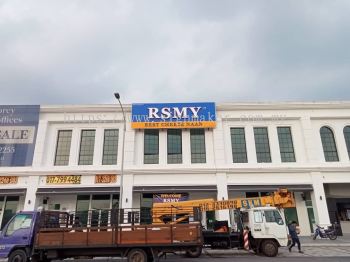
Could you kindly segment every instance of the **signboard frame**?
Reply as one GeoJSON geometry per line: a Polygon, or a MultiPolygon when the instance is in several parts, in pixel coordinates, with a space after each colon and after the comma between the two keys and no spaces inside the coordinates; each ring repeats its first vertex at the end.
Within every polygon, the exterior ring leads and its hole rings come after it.
{"type": "Polygon", "coordinates": [[[216,108],[214,102],[200,102],[196,103],[150,103],[144,104],[138,103],[132,104],[132,112],[131,127],[135,129],[161,129],[178,128],[182,129],[191,128],[216,128],[216,108]]]}
{"type": "Polygon", "coordinates": [[[36,139],[38,128],[40,112],[40,105],[0,105],[0,167],[31,166],[33,161],[36,139]]]}

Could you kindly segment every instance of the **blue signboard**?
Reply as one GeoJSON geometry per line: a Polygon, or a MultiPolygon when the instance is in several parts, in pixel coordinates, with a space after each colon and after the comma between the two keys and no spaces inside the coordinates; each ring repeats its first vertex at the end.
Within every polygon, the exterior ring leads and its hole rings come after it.
{"type": "Polygon", "coordinates": [[[0,167],[30,166],[32,164],[35,146],[39,118],[40,106],[38,105],[0,105],[0,167]]]}
{"type": "Polygon", "coordinates": [[[169,128],[214,128],[216,125],[216,118],[215,103],[211,102],[204,102],[200,103],[163,103],[141,104],[132,104],[132,128],[145,129],[150,128],[154,129],[169,128]]]}
{"type": "Polygon", "coordinates": [[[157,194],[153,194],[153,203],[173,203],[185,201],[189,200],[189,196],[188,193],[161,193],[157,194]]]}

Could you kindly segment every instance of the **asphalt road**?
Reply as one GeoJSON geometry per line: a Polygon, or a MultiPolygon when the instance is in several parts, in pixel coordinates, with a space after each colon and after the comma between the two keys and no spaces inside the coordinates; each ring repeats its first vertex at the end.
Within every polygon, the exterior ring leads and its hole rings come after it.
{"type": "MultiPolygon", "coordinates": [[[[179,261],[188,262],[213,262],[211,261],[218,262],[230,262],[234,261],[253,262],[294,262],[316,262],[314,261],[321,262],[350,262],[350,257],[279,257],[271,258],[256,256],[235,256],[219,257],[215,257],[203,256],[199,258],[192,259],[181,256],[169,256],[165,259],[160,259],[159,262],[175,262],[179,261]]],[[[123,259],[97,259],[91,260],[79,259],[77,260],[67,260],[65,261],[84,262],[116,262],[127,261],[126,259],[122,260],[123,259]]]]}
{"type": "Polygon", "coordinates": [[[210,262],[208,261],[226,262],[230,261],[230,262],[234,261],[253,262],[258,262],[262,261],[263,262],[267,261],[274,262],[310,262],[314,261],[321,262],[348,262],[350,261],[350,257],[335,257],[337,258],[329,257],[325,258],[325,257],[283,257],[270,258],[253,256],[251,257],[242,257],[236,256],[234,257],[219,257],[215,258],[211,257],[203,257],[196,259],[190,259],[182,257],[167,258],[166,260],[161,260],[159,261],[168,262],[182,261],[187,262],[210,262]]]}

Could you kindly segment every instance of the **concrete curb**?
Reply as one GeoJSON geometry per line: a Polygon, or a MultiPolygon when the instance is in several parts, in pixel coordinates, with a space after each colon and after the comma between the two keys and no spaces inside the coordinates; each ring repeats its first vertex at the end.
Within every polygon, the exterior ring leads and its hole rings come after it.
{"type": "Polygon", "coordinates": [[[350,247],[350,243],[339,243],[335,244],[323,243],[314,243],[316,244],[310,243],[302,243],[301,242],[302,246],[307,247],[350,247]]]}
{"type": "MultiPolygon", "coordinates": [[[[235,249],[219,250],[208,249],[204,249],[203,251],[203,255],[216,256],[224,256],[233,255],[240,256],[251,255],[255,255],[255,254],[252,250],[248,251],[235,249]]],[[[307,247],[317,247],[321,248],[332,247],[349,247],[349,252],[350,250],[350,243],[336,244],[331,244],[327,245],[327,243],[322,243],[324,244],[302,244],[302,248],[307,247]]],[[[280,248],[280,252],[287,251],[287,247],[282,247],[280,248]]]]}

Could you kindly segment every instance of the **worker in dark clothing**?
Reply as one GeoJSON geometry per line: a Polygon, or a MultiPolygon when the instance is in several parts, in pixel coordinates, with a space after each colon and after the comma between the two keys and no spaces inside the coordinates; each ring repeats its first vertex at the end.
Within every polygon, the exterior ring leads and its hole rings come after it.
{"type": "Polygon", "coordinates": [[[293,246],[294,247],[296,243],[298,246],[299,253],[304,253],[301,250],[301,246],[300,241],[298,235],[300,232],[298,228],[297,227],[297,223],[295,221],[291,221],[288,226],[289,232],[292,242],[290,246],[289,247],[289,252],[291,252],[293,246]]]}

